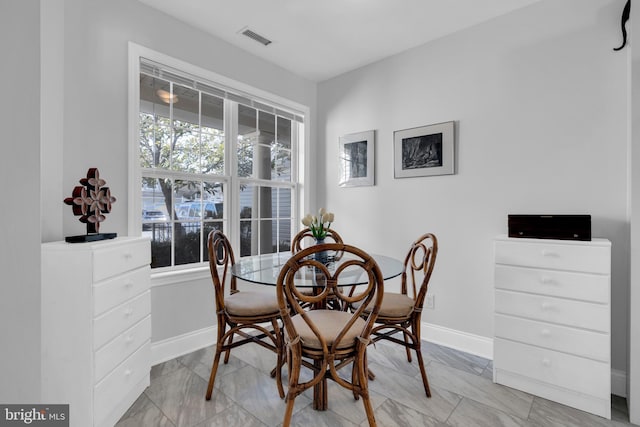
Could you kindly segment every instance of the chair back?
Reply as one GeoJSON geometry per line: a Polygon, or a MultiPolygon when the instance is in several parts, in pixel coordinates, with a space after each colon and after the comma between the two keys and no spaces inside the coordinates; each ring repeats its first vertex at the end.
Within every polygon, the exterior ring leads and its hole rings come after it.
{"type": "MultiPolygon", "coordinates": [[[[315,239],[312,233],[310,228],[305,228],[295,235],[291,243],[291,252],[294,254],[302,250],[306,246],[310,246],[315,244],[315,239]]],[[[329,229],[327,232],[327,238],[335,243],[343,243],[343,240],[339,234],[333,229],[329,229]]],[[[326,243],[331,243],[330,241],[326,243]]]]}
{"type": "Polygon", "coordinates": [[[435,264],[438,250],[438,244],[436,235],[428,233],[421,236],[413,242],[404,262],[404,270],[402,274],[401,285],[401,292],[407,296],[409,287],[413,293],[410,296],[415,300],[414,308],[420,308],[423,306],[424,300],[427,293],[429,281],[435,264]]]}
{"type": "Polygon", "coordinates": [[[219,230],[214,230],[209,233],[207,242],[208,250],[209,265],[215,292],[216,306],[216,311],[221,312],[225,308],[224,300],[227,282],[230,287],[229,293],[233,293],[237,292],[236,279],[231,273],[231,268],[235,263],[235,259],[232,247],[227,237],[219,230]]]}
{"type": "Polygon", "coordinates": [[[324,354],[333,354],[347,348],[353,349],[360,342],[366,347],[372,327],[378,314],[383,295],[383,277],[380,269],[375,260],[367,253],[356,247],[339,243],[327,243],[319,245],[313,245],[294,254],[282,268],[278,278],[276,291],[281,314],[289,343],[297,343],[300,338],[291,317],[300,316],[320,344],[317,348],[321,348],[324,354]],[[324,310],[328,317],[348,319],[332,337],[329,343],[326,338],[327,334],[320,333],[328,326],[315,324],[312,318],[318,319],[317,310],[324,310]],[[355,273],[366,279],[366,284],[359,285],[353,294],[344,293],[339,285],[340,277],[345,274],[352,277],[355,273]],[[316,260],[314,254],[323,251],[336,251],[344,254],[340,261],[326,265],[316,260]],[[350,313],[331,310],[327,310],[327,303],[336,302],[340,305],[350,305],[360,301],[359,308],[350,313]],[[299,288],[295,285],[303,276],[308,279],[310,274],[317,284],[313,292],[303,292],[309,288],[299,288]],[[355,332],[351,327],[361,318],[357,326],[363,323],[363,327],[355,332]],[[372,307],[371,311],[363,312],[366,306],[372,307]],[[311,311],[306,309],[311,306],[311,311]]]}

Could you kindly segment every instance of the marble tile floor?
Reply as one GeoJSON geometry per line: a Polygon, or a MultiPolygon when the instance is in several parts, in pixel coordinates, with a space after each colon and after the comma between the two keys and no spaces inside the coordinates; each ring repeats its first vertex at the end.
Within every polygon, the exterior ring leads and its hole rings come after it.
{"type": "MultiPolygon", "coordinates": [[[[625,400],[612,395],[612,420],[608,420],[500,385],[492,383],[492,364],[489,360],[430,343],[424,343],[423,352],[433,398],[427,399],[424,393],[416,360],[408,364],[404,349],[386,342],[380,342],[368,349],[369,365],[377,378],[369,383],[377,423],[381,427],[433,426],[444,427],[503,427],[536,426],[580,427],[630,426],[625,400]]],[[[208,402],[204,399],[214,348],[208,347],[152,367],[151,384],[118,423],[116,427],[258,427],[281,425],[285,407],[284,401],[279,398],[274,380],[268,375],[275,362],[275,355],[256,345],[246,345],[233,351],[228,365],[220,364],[212,400],[208,402]]],[[[312,389],[296,399],[292,426],[317,427],[347,427],[368,425],[362,402],[353,400],[352,393],[329,380],[329,409],[325,412],[312,410],[312,389]]]]}

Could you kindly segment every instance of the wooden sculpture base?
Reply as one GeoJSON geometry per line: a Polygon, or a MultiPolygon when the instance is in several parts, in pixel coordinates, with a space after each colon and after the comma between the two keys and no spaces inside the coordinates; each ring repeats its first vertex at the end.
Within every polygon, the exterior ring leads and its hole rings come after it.
{"type": "Polygon", "coordinates": [[[69,243],[78,243],[98,241],[102,240],[113,239],[117,237],[117,233],[97,233],[95,234],[90,234],[74,236],[69,236],[65,237],[65,241],[69,243]]]}

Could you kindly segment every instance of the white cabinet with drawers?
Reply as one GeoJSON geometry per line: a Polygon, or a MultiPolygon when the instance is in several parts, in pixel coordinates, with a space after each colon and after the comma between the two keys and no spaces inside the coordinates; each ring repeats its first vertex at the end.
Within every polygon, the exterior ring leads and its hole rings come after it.
{"type": "Polygon", "coordinates": [[[611,245],[608,240],[579,241],[511,238],[500,236],[495,239],[495,266],[494,275],[495,297],[494,334],[494,381],[551,400],[608,418],[611,414],[610,295],[611,245]]]}
{"type": "Polygon", "coordinates": [[[42,244],[42,356],[41,360],[42,380],[42,402],[49,404],[70,404],[70,427],[112,427],[149,384],[151,323],[150,314],[150,241],[146,238],[131,238],[124,237],[99,242],[81,243],[51,242],[42,244]]]}

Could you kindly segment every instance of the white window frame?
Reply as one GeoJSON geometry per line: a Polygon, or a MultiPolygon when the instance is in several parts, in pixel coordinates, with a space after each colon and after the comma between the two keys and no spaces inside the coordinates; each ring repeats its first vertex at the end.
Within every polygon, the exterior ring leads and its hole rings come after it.
{"type": "MultiPolygon", "coordinates": [[[[308,208],[310,198],[307,192],[305,182],[309,182],[309,160],[305,154],[309,152],[310,130],[310,109],[306,106],[232,79],[134,43],[129,41],[129,80],[128,121],[129,141],[128,164],[129,173],[128,210],[128,236],[142,235],[142,221],[140,213],[142,209],[141,179],[142,175],[139,163],[139,125],[140,91],[139,83],[140,67],[140,59],[145,58],[215,83],[219,86],[269,105],[281,106],[285,110],[296,112],[303,117],[304,135],[298,135],[298,143],[292,149],[292,156],[296,157],[291,173],[299,178],[293,188],[292,219],[292,233],[296,230],[303,212],[308,208]]],[[[225,232],[229,234],[233,246],[238,248],[240,244],[239,197],[240,182],[251,182],[257,185],[266,184],[272,187],[278,187],[278,181],[266,181],[258,179],[236,177],[237,160],[235,150],[225,150],[225,165],[233,169],[229,170],[230,179],[224,181],[230,190],[225,197],[225,232]]],[[[178,280],[189,280],[208,276],[208,267],[200,264],[192,265],[165,267],[151,275],[160,284],[171,284],[178,280]]],[[[225,129],[235,129],[231,121],[236,119],[237,109],[225,109],[225,129]],[[227,114],[230,110],[234,114],[227,114]]],[[[236,140],[238,135],[228,135],[227,140],[236,140]]]]}

